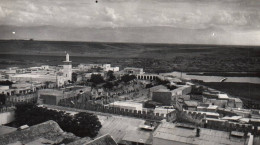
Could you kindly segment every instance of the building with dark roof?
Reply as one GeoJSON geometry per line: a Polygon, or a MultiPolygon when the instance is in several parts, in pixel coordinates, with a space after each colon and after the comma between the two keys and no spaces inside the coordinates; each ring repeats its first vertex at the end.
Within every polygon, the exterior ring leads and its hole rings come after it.
{"type": "Polygon", "coordinates": [[[101,136],[93,140],[87,137],[77,140],[68,144],[69,145],[118,145],[115,141],[110,135],[106,134],[106,135],[101,136]]]}
{"type": "Polygon", "coordinates": [[[32,126],[31,127],[20,130],[13,131],[9,133],[1,135],[0,138],[0,143],[1,145],[14,144],[23,144],[21,145],[27,144],[25,145],[34,144],[47,144],[47,143],[51,144],[56,143],[60,143],[65,139],[74,141],[75,140],[79,139],[79,137],[76,137],[74,134],[65,132],[61,129],[57,123],[51,120],[50,121],[44,122],[43,123],[32,126]]]}

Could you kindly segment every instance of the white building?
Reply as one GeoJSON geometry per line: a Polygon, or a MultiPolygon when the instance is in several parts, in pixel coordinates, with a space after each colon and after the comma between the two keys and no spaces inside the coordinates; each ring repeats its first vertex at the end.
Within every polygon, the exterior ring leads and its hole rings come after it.
{"type": "Polygon", "coordinates": [[[142,111],[143,110],[143,106],[142,103],[131,102],[125,101],[116,101],[114,102],[109,104],[110,107],[117,107],[125,109],[134,110],[142,111]]]}
{"type": "Polygon", "coordinates": [[[62,61],[64,62],[63,67],[63,71],[62,69],[64,80],[65,81],[71,81],[72,79],[72,61],[69,60],[69,55],[67,52],[66,57],[66,61],[62,61]]]}

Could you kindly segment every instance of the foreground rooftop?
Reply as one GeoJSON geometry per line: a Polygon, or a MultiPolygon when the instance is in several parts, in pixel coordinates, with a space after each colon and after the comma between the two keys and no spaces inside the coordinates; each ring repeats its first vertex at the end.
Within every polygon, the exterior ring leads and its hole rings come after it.
{"type": "Polygon", "coordinates": [[[206,145],[210,144],[211,145],[231,145],[229,144],[236,145],[244,145],[246,141],[246,139],[242,137],[236,137],[229,134],[229,132],[220,131],[203,128],[200,128],[199,136],[197,138],[196,133],[196,128],[182,127],[172,123],[165,122],[161,124],[160,124],[157,129],[154,133],[154,143],[156,143],[156,138],[160,140],[164,140],[168,142],[175,143],[180,143],[178,144],[184,143],[189,144],[206,145]]]}
{"type": "Polygon", "coordinates": [[[80,138],[78,137],[77,137],[71,133],[64,132],[59,126],[57,123],[51,120],[50,121],[44,122],[40,124],[38,124],[22,130],[13,131],[9,133],[0,136],[0,143],[1,145],[14,144],[20,144],[24,145],[24,144],[28,145],[35,144],[39,144],[50,143],[48,144],[58,143],[66,139],[75,140],[80,138]]]}

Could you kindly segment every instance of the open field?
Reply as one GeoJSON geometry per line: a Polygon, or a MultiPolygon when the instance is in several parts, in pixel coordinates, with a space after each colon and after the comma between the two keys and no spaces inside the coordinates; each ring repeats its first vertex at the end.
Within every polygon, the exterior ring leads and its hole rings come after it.
{"type": "Polygon", "coordinates": [[[49,41],[36,41],[14,40],[0,40],[0,67],[3,68],[11,66],[37,66],[42,64],[57,65],[64,59],[65,51],[70,53],[74,66],[80,63],[109,63],[123,67],[127,66],[142,67],[144,68],[146,72],[169,72],[173,71],[200,72],[260,72],[260,47],[246,46],[223,46],[201,45],[162,44],[151,44],[129,43],[84,42],[71,42],[49,41]]]}

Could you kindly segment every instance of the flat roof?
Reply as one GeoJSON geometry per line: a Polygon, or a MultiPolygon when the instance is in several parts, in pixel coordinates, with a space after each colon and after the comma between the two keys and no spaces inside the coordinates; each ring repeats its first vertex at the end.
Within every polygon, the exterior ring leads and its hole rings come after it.
{"type": "Polygon", "coordinates": [[[123,69],[135,69],[135,70],[139,69],[143,69],[144,68],[139,68],[131,67],[127,67],[123,69]]]}
{"type": "Polygon", "coordinates": [[[7,134],[13,132],[17,130],[17,128],[6,126],[4,126],[0,125],[0,135],[7,134]]]}
{"type": "Polygon", "coordinates": [[[197,144],[204,145],[202,144],[220,145],[218,144],[225,145],[229,144],[236,145],[243,145],[245,140],[244,138],[240,138],[228,137],[230,136],[228,132],[221,131],[208,129],[204,128],[200,128],[200,136],[196,138],[196,129],[185,128],[181,127],[176,127],[176,124],[166,122],[162,122],[164,123],[160,124],[154,133],[154,138],[158,138],[163,139],[170,141],[179,142],[190,144],[197,144]]]}
{"type": "Polygon", "coordinates": [[[228,99],[229,98],[227,94],[218,94],[218,98],[223,99],[228,99]]]}
{"type": "Polygon", "coordinates": [[[241,116],[236,116],[228,117],[230,116],[226,116],[221,119],[226,120],[228,120],[237,121],[243,117],[241,116]]]}
{"type": "Polygon", "coordinates": [[[166,116],[166,114],[171,112],[174,111],[175,111],[175,109],[171,109],[159,108],[155,108],[154,111],[154,113],[165,114],[166,116]]]}
{"type": "Polygon", "coordinates": [[[16,78],[17,76],[17,78],[21,77],[28,78],[44,78],[49,77],[47,78],[53,77],[51,78],[56,78],[56,76],[54,75],[48,75],[34,74],[17,74],[12,76],[10,76],[16,78]]]}
{"type": "Polygon", "coordinates": [[[184,101],[184,103],[188,106],[196,106],[194,107],[198,106],[198,102],[196,101],[192,101],[188,100],[190,101],[184,101]]]}
{"type": "MultiPolygon", "coordinates": [[[[99,135],[98,133],[97,137],[101,136],[105,134],[110,134],[112,137],[117,143],[121,141],[127,133],[134,132],[138,132],[139,128],[139,126],[144,124],[145,122],[145,121],[141,119],[131,118],[132,117],[114,116],[116,115],[106,116],[98,115],[99,121],[101,122],[102,126],[102,127],[99,131],[99,135]]],[[[141,131],[144,132],[146,131],[141,131]]]]}
{"type": "Polygon", "coordinates": [[[129,107],[135,107],[137,111],[138,110],[142,110],[143,106],[143,104],[141,103],[126,101],[116,101],[109,104],[110,106],[113,105],[111,106],[115,105],[114,106],[129,107]]]}
{"type": "Polygon", "coordinates": [[[146,144],[152,144],[152,132],[147,131],[133,130],[132,131],[128,131],[125,136],[124,136],[122,140],[124,141],[128,141],[141,143],[146,144]]]}
{"type": "Polygon", "coordinates": [[[206,108],[211,109],[217,109],[219,107],[216,105],[210,105],[206,108]]]}
{"type": "Polygon", "coordinates": [[[162,88],[154,91],[155,92],[172,92],[170,90],[165,88],[166,89],[162,88]]]}

